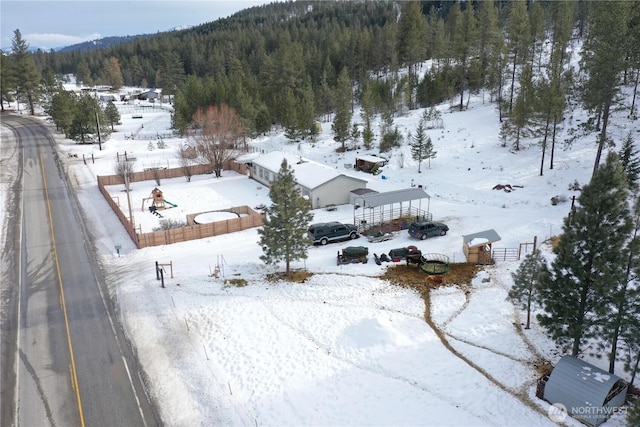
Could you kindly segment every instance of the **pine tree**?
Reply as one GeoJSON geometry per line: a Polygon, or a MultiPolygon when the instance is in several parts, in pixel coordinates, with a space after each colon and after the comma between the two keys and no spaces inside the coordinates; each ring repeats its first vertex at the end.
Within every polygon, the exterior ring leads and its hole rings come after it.
{"type": "Polygon", "coordinates": [[[415,101],[413,95],[414,89],[417,82],[417,67],[426,57],[425,41],[427,32],[426,20],[421,10],[420,3],[414,0],[405,3],[398,23],[397,40],[397,45],[398,59],[401,65],[408,66],[409,94],[408,105],[410,110],[415,108],[415,101]]]}
{"type": "Polygon", "coordinates": [[[357,123],[353,123],[351,129],[349,136],[350,141],[353,145],[353,149],[357,149],[358,145],[358,142],[361,136],[361,133],[359,127],[357,123]]]}
{"type": "Polygon", "coordinates": [[[94,83],[89,65],[87,63],[83,58],[76,66],[76,84],[79,86],[84,85],[89,87],[94,85],[94,83]]]}
{"type": "Polygon", "coordinates": [[[91,144],[106,139],[110,133],[105,116],[96,99],[89,94],[83,94],[76,100],[73,118],[68,131],[67,136],[71,139],[75,140],[78,144],[91,144]],[[98,132],[98,122],[101,127],[98,132]],[[96,115],[98,119],[96,123],[96,115]],[[100,134],[100,140],[98,137],[100,134]]]}
{"type": "Polygon", "coordinates": [[[530,329],[530,319],[532,303],[536,300],[537,295],[537,291],[540,286],[541,280],[547,272],[547,268],[546,263],[539,249],[537,249],[526,255],[523,261],[515,273],[511,273],[514,283],[508,293],[508,299],[514,303],[517,303],[523,309],[527,309],[527,317],[525,329],[530,329]]]}
{"type": "Polygon", "coordinates": [[[293,171],[284,158],[276,178],[272,183],[270,191],[271,205],[265,209],[265,219],[263,227],[258,230],[260,238],[259,244],[264,254],[259,258],[267,264],[274,264],[284,259],[286,267],[285,273],[288,277],[290,273],[290,262],[296,260],[307,258],[308,240],[303,237],[313,216],[310,212],[310,205],[302,196],[296,185],[293,171]]]}
{"type": "Polygon", "coordinates": [[[572,6],[570,2],[558,2],[553,4],[555,17],[553,26],[551,51],[547,65],[546,75],[540,78],[536,92],[539,99],[539,116],[543,132],[540,169],[540,175],[543,176],[545,158],[550,135],[551,137],[551,152],[550,169],[553,169],[553,160],[555,144],[555,138],[557,127],[563,117],[567,87],[563,78],[563,71],[568,59],[566,48],[571,34],[572,24],[572,6]]]}
{"type": "Polygon", "coordinates": [[[361,111],[360,115],[364,123],[362,134],[364,147],[368,150],[372,147],[374,139],[374,133],[372,125],[372,122],[375,115],[375,103],[373,91],[371,84],[367,84],[364,89],[361,96],[361,111]]]}
{"type": "Polygon", "coordinates": [[[636,404],[632,406],[629,406],[629,410],[627,414],[627,420],[626,418],[627,426],[631,427],[640,425],[640,402],[636,402],[636,404]]]}
{"type": "Polygon", "coordinates": [[[156,86],[163,88],[163,94],[170,95],[175,95],[179,89],[183,86],[185,73],[183,64],[178,53],[170,51],[162,54],[161,59],[161,65],[159,71],[159,78],[156,82],[156,86]]]}
{"type": "Polygon", "coordinates": [[[541,2],[533,2],[530,4],[529,17],[530,40],[531,44],[531,59],[530,64],[533,70],[535,65],[536,53],[538,54],[538,70],[540,70],[542,58],[542,45],[545,38],[544,23],[544,12],[540,3],[541,2]]]}
{"type": "Polygon", "coordinates": [[[334,134],[334,140],[341,143],[341,148],[344,153],[345,149],[345,142],[350,138],[350,132],[352,113],[352,87],[348,72],[346,68],[343,68],[338,77],[337,86],[335,91],[336,111],[332,126],[332,130],[334,134]]]}
{"type": "Polygon", "coordinates": [[[46,112],[50,107],[54,96],[63,90],[62,84],[58,82],[52,68],[47,66],[43,71],[41,77],[41,98],[40,100],[46,112]]]}
{"type": "Polygon", "coordinates": [[[421,173],[421,164],[423,160],[430,160],[431,158],[435,158],[436,153],[433,149],[433,145],[430,137],[427,135],[423,119],[419,123],[415,135],[409,137],[412,158],[418,162],[418,173],[421,173]]]}
{"type": "Polygon", "coordinates": [[[504,115],[504,110],[503,89],[505,86],[505,81],[507,62],[506,46],[503,37],[496,37],[492,46],[489,58],[488,69],[486,77],[486,84],[491,96],[491,101],[495,100],[497,104],[499,115],[499,121],[502,122],[504,115]]]}
{"type": "Polygon", "coordinates": [[[512,130],[515,135],[514,148],[517,152],[520,148],[520,140],[523,132],[530,123],[533,116],[535,99],[532,84],[532,72],[530,64],[525,64],[519,80],[520,87],[513,108],[512,113],[509,119],[512,125],[512,130]]]}
{"type": "Polygon", "coordinates": [[[41,78],[33,57],[33,54],[29,52],[29,45],[22,37],[19,29],[15,29],[12,41],[12,50],[14,58],[12,63],[14,67],[13,73],[16,80],[16,91],[18,101],[23,101],[27,103],[31,115],[35,114],[35,105],[38,101],[40,96],[39,87],[41,78]]]}
{"type": "Polygon", "coordinates": [[[12,71],[12,66],[10,63],[10,57],[6,55],[0,49],[0,107],[1,111],[4,111],[4,104],[5,102],[9,103],[13,101],[12,93],[16,90],[16,79],[12,71]]]}
{"type": "Polygon", "coordinates": [[[624,140],[621,148],[619,154],[622,165],[625,171],[630,189],[637,191],[640,183],[640,150],[634,147],[634,140],[631,131],[624,140]]]}
{"type": "Polygon", "coordinates": [[[495,0],[486,0],[478,3],[478,21],[483,24],[478,26],[478,54],[480,62],[480,69],[483,76],[488,74],[490,59],[495,44],[496,38],[500,37],[497,21],[497,14],[495,0]]]}
{"type": "Polygon", "coordinates": [[[579,199],[579,206],[565,220],[559,244],[554,249],[556,256],[552,264],[549,276],[543,279],[539,291],[539,300],[545,312],[537,316],[540,323],[560,346],[571,345],[571,355],[577,356],[582,350],[585,341],[597,335],[598,324],[602,320],[598,314],[599,307],[612,303],[613,284],[619,284],[623,279],[625,262],[623,252],[625,237],[629,235],[631,228],[627,199],[627,189],[626,178],[617,155],[610,153],[590,184],[584,186],[579,199]]]}
{"type": "MultiPolygon", "coordinates": [[[[638,275],[640,271],[640,198],[636,198],[632,221],[632,230],[625,242],[623,250],[623,256],[624,262],[622,279],[617,283],[611,283],[612,291],[611,303],[600,306],[599,315],[602,320],[600,324],[602,342],[600,346],[603,351],[609,354],[609,372],[614,374],[616,361],[619,355],[620,341],[633,336],[640,328],[640,281],[638,275]]],[[[626,354],[635,353],[632,346],[621,353],[626,354]]]]}
{"type": "Polygon", "coordinates": [[[628,26],[628,19],[631,2],[616,1],[612,2],[594,2],[591,6],[589,18],[589,33],[583,45],[582,52],[582,67],[588,76],[583,87],[583,103],[585,108],[597,114],[597,128],[600,132],[598,138],[598,146],[595,159],[592,178],[596,175],[601,158],[602,152],[608,140],[607,135],[608,122],[612,107],[618,102],[617,98],[622,82],[622,72],[626,65],[627,50],[625,44],[620,41],[625,40],[628,26]]]}
{"type": "Polygon", "coordinates": [[[511,81],[509,104],[509,113],[511,113],[513,106],[513,101],[516,77],[516,70],[518,65],[526,62],[528,54],[530,34],[529,22],[527,18],[527,6],[525,0],[517,0],[511,3],[511,10],[509,16],[508,24],[506,29],[508,36],[508,45],[512,58],[511,81]]]}
{"type": "MultiPolygon", "coordinates": [[[[454,47],[455,55],[459,72],[460,99],[459,108],[462,111],[464,107],[464,98],[465,84],[470,78],[470,68],[469,63],[474,56],[477,49],[478,25],[476,17],[472,6],[467,3],[465,10],[457,20],[455,29],[456,33],[454,47]]],[[[459,6],[456,4],[454,8],[459,6]]]]}
{"type": "Polygon", "coordinates": [[[111,127],[112,132],[114,129],[114,125],[119,124],[121,118],[118,110],[113,101],[109,101],[104,111],[107,122],[111,127]]]}
{"type": "Polygon", "coordinates": [[[379,146],[380,152],[387,152],[395,147],[399,147],[402,139],[402,137],[397,126],[394,127],[393,111],[389,108],[382,112],[382,121],[380,127],[380,132],[381,140],[379,146]]]}
{"type": "Polygon", "coordinates": [[[443,19],[439,15],[437,7],[431,7],[427,19],[428,26],[427,39],[427,58],[433,59],[439,69],[440,61],[443,57],[443,53],[445,50],[445,27],[443,19]]]}
{"type": "Polygon", "coordinates": [[[323,115],[323,121],[329,121],[331,114],[334,110],[335,106],[334,93],[328,82],[328,72],[325,68],[325,71],[323,71],[322,78],[320,85],[319,95],[317,99],[318,107],[318,111],[323,115]]]}
{"type": "Polygon", "coordinates": [[[69,136],[69,131],[75,115],[77,99],[73,93],[63,90],[53,96],[49,109],[45,111],[52,119],[56,126],[57,130],[62,130],[68,138],[69,136]]]}

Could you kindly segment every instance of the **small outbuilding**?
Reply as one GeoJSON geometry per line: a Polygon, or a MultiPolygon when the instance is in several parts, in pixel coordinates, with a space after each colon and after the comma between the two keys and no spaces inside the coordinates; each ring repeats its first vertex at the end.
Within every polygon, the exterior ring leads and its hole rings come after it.
{"type": "Polygon", "coordinates": [[[502,239],[495,230],[491,229],[468,235],[463,235],[463,251],[468,263],[481,264],[493,264],[492,253],[492,244],[502,239]]]}
{"type": "Polygon", "coordinates": [[[374,174],[376,173],[384,166],[389,162],[386,159],[372,155],[364,155],[356,157],[354,169],[356,170],[374,174]]]}
{"type": "Polygon", "coordinates": [[[539,381],[537,395],[552,404],[560,404],[565,406],[568,414],[586,424],[594,427],[603,423],[624,404],[628,385],[624,380],[599,368],[572,356],[563,356],[558,362],[551,373],[539,381]]]}

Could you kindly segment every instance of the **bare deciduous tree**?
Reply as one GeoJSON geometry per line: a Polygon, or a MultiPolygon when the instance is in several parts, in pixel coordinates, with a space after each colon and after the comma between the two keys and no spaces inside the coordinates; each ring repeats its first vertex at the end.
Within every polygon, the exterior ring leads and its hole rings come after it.
{"type": "Polygon", "coordinates": [[[193,163],[197,157],[197,153],[195,149],[190,146],[186,145],[183,147],[178,147],[176,150],[176,157],[178,158],[180,166],[182,169],[187,182],[190,182],[192,175],[190,167],[193,163]]]}
{"type": "Polygon", "coordinates": [[[129,185],[134,169],[135,160],[124,160],[120,161],[114,161],[114,170],[117,175],[121,177],[125,185],[126,191],[129,191],[129,185]]]}
{"type": "Polygon", "coordinates": [[[191,124],[193,134],[190,138],[190,144],[196,151],[198,155],[196,161],[210,166],[216,177],[220,177],[225,163],[237,157],[240,152],[244,127],[235,110],[225,104],[210,106],[206,109],[199,108],[193,116],[191,124]]]}

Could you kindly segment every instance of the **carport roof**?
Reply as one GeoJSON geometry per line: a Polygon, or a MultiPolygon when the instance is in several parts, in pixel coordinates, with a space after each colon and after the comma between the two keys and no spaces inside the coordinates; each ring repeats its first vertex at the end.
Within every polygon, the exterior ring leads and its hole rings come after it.
{"type": "Polygon", "coordinates": [[[427,198],[430,199],[430,196],[421,188],[410,188],[408,189],[404,189],[381,193],[368,194],[360,196],[354,197],[354,203],[358,204],[362,207],[375,207],[416,200],[427,198]]]}

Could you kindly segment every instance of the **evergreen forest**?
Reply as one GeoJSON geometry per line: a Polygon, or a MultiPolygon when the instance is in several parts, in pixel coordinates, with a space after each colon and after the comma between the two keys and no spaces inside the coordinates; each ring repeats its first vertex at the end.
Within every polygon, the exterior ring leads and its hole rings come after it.
{"type": "MultiPolygon", "coordinates": [[[[267,132],[275,125],[287,129],[294,139],[314,136],[314,120],[330,120],[334,114],[340,116],[344,86],[341,73],[349,77],[352,90],[350,110],[356,102],[369,114],[397,115],[412,109],[428,107],[449,100],[453,108],[464,109],[469,95],[481,93],[498,106],[504,138],[518,150],[521,138],[541,133],[545,144],[553,144],[554,129],[574,103],[581,102],[594,113],[591,128],[600,131],[602,145],[607,144],[606,125],[609,114],[622,107],[619,92],[624,83],[632,86],[635,95],[640,67],[640,8],[637,2],[532,2],[521,1],[425,2],[352,1],[346,2],[280,2],[246,9],[230,17],[185,30],[162,33],[101,49],[56,51],[28,53],[19,45],[3,59],[2,97],[7,102],[17,93],[31,93],[25,87],[40,83],[36,76],[25,82],[25,67],[40,76],[41,84],[37,95],[45,96],[52,76],[74,76],[82,86],[106,85],[116,89],[127,86],[162,89],[163,94],[175,96],[174,129],[184,133],[198,108],[225,103],[236,110],[251,136],[267,132]],[[569,62],[573,49],[584,49],[580,68],[569,62]]],[[[635,115],[633,103],[627,114],[635,115]]]]}

